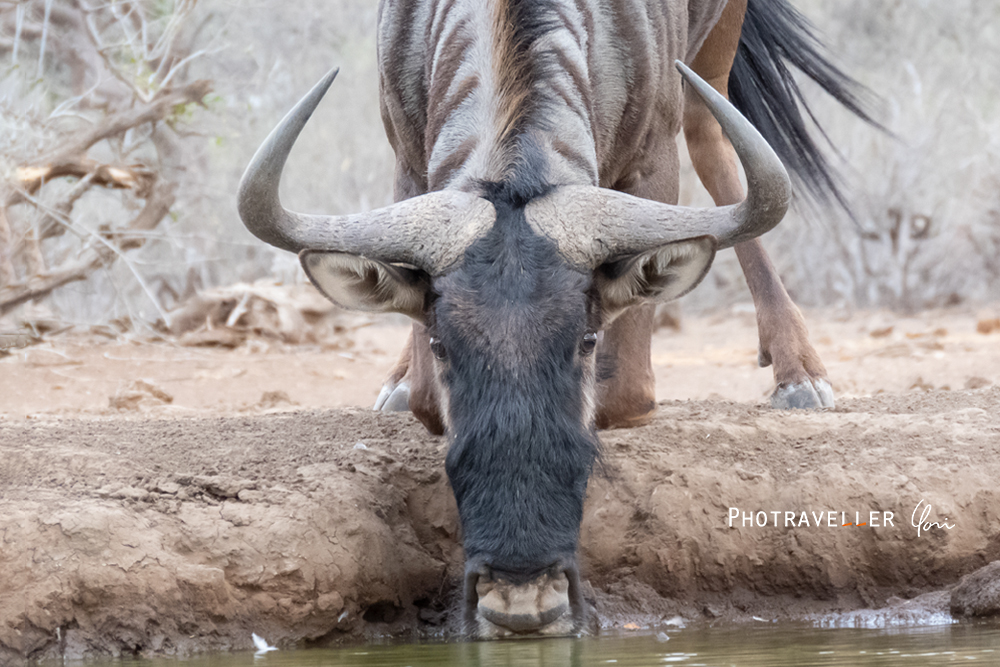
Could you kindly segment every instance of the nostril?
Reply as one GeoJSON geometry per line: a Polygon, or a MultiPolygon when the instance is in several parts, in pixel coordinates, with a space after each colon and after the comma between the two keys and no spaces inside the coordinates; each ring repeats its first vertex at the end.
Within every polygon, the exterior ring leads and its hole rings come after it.
{"type": "Polygon", "coordinates": [[[542,575],[525,583],[516,584],[500,579],[485,583],[481,578],[477,584],[478,601],[476,606],[480,617],[494,626],[489,634],[522,633],[563,634],[572,631],[573,621],[569,613],[572,608],[569,592],[569,582],[565,572],[559,572],[555,576],[547,569],[542,575]]]}
{"type": "Polygon", "coordinates": [[[478,600],[484,598],[491,593],[496,587],[495,583],[484,578],[480,578],[476,584],[475,589],[478,600]]]}

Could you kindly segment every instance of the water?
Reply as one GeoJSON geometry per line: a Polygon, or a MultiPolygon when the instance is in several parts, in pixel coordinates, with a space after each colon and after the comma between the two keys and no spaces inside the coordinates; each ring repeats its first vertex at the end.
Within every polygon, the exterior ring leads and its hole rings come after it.
{"type": "MultiPolygon", "coordinates": [[[[270,652],[259,656],[246,652],[215,655],[186,660],[132,660],[112,663],[116,667],[428,667],[435,666],[489,667],[512,666],[523,667],[586,666],[643,667],[655,665],[742,667],[924,666],[959,664],[1000,665],[1000,624],[958,624],[954,625],[898,630],[826,629],[766,625],[734,628],[690,628],[659,635],[603,635],[599,638],[528,640],[434,644],[369,645],[361,647],[270,652]]],[[[104,667],[99,663],[87,662],[87,667],[104,667]]]]}

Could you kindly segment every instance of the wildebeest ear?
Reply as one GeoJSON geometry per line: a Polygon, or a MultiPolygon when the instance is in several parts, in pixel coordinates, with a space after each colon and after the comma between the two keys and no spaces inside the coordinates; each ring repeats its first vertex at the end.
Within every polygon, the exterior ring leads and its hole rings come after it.
{"type": "Polygon", "coordinates": [[[323,295],[336,304],[347,309],[375,312],[398,312],[422,321],[426,294],[430,284],[427,274],[420,270],[392,264],[352,254],[326,251],[304,250],[299,255],[303,268],[311,281],[323,295]]]}
{"type": "Polygon", "coordinates": [[[610,321],[627,307],[650,301],[665,302],[680,297],[692,289],[704,278],[714,258],[717,245],[715,237],[704,236],[665,245],[628,257],[605,263],[595,271],[594,282],[601,296],[601,305],[605,321],[610,321]]]}

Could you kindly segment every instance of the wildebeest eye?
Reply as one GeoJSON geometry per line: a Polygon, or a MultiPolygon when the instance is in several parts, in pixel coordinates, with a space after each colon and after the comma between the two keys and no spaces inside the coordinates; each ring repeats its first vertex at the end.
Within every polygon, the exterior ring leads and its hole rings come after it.
{"type": "Polygon", "coordinates": [[[430,348],[434,356],[439,360],[444,360],[446,357],[446,351],[444,346],[437,337],[430,337],[430,348]]]}
{"type": "Polygon", "coordinates": [[[598,340],[598,334],[595,332],[587,332],[583,337],[580,344],[580,348],[581,354],[586,355],[593,353],[598,340]]]}

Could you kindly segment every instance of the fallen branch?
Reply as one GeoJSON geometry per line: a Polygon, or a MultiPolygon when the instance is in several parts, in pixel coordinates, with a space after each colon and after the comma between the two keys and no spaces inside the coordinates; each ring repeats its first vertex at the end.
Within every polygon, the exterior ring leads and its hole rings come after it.
{"type": "Polygon", "coordinates": [[[48,164],[44,166],[32,166],[20,167],[15,170],[15,185],[16,191],[12,198],[8,200],[7,207],[22,201],[21,191],[34,195],[45,183],[57,178],[72,177],[81,179],[90,178],[93,184],[112,189],[131,189],[136,191],[136,195],[142,198],[155,178],[151,171],[142,165],[134,165],[123,167],[101,164],[86,157],[78,157],[60,162],[48,164]]]}

